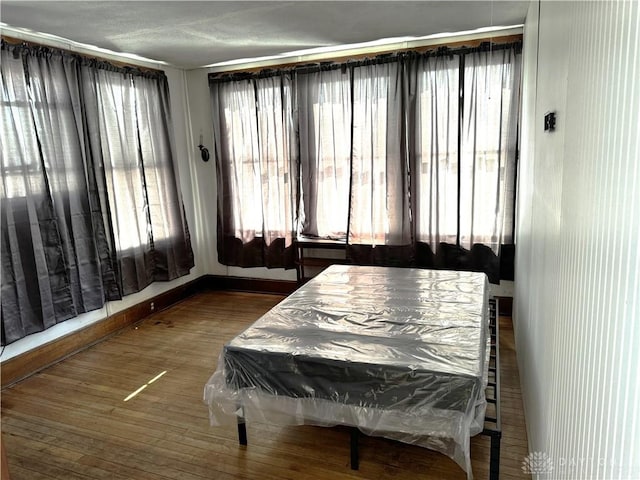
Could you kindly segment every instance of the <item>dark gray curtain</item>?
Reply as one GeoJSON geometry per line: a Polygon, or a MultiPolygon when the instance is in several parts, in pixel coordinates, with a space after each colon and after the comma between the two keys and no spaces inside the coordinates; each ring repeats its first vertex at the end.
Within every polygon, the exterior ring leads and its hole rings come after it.
{"type": "MultiPolygon", "coordinates": [[[[216,146],[220,152],[219,181],[219,227],[228,232],[230,218],[237,225],[252,217],[251,200],[241,204],[236,197],[248,198],[246,191],[259,191],[266,182],[252,171],[261,164],[247,146],[266,140],[246,136],[255,123],[256,80],[290,74],[295,76],[293,110],[281,112],[285,116],[292,115],[292,137],[297,135],[300,157],[298,232],[310,237],[346,239],[347,258],[354,263],[486,271],[491,282],[499,282],[501,269],[500,256],[504,247],[512,252],[521,43],[506,45],[483,45],[477,48],[445,49],[424,53],[407,53],[339,64],[305,66],[288,70],[228,77],[227,82],[211,76],[216,146]],[[231,106],[241,93],[248,99],[243,110],[231,106]],[[238,188],[238,172],[252,181],[238,188]]],[[[249,244],[241,239],[242,228],[233,236],[238,253],[249,244]]],[[[239,266],[224,254],[220,262],[239,266]]]]}
{"type": "MultiPolygon", "coordinates": [[[[1,53],[2,126],[0,136],[2,157],[0,163],[2,178],[0,194],[2,278],[1,282],[2,343],[6,344],[82,313],[99,308],[106,302],[143,288],[154,280],[167,280],[187,273],[193,261],[175,178],[172,173],[172,155],[167,143],[160,149],[155,147],[168,129],[166,81],[161,75],[153,80],[157,92],[147,98],[136,98],[145,88],[129,91],[124,86],[133,84],[134,72],[116,74],[122,82],[111,79],[102,86],[98,80],[108,66],[54,49],[22,45],[9,45],[3,42],[1,53]],[[127,218],[139,216],[140,211],[144,212],[145,247],[149,253],[142,268],[149,274],[132,279],[126,268],[127,248],[123,248],[123,240],[134,229],[123,223],[127,218]],[[130,176],[134,165],[143,172],[134,194],[146,200],[125,210],[115,200],[128,195],[112,178],[130,176]],[[131,121],[125,126],[113,124],[108,131],[96,132],[95,127],[100,124],[100,113],[108,110],[131,121]],[[96,95],[102,87],[113,92],[128,92],[110,104],[98,102],[96,95]],[[154,245],[167,243],[171,248],[177,244],[180,260],[175,260],[154,245]],[[164,191],[146,177],[156,169],[164,179],[164,191]],[[103,151],[101,144],[108,141],[121,147],[119,151],[103,151]],[[172,218],[173,223],[163,231],[156,220],[172,218]],[[146,196],[165,196],[158,209],[146,196]],[[140,141],[150,135],[153,149],[146,148],[140,141]],[[143,168],[145,160],[151,169],[143,168]],[[129,142],[133,147],[124,149],[129,142]]],[[[131,237],[132,249],[139,248],[144,239],[131,237]]]]}
{"type": "Polygon", "coordinates": [[[95,215],[95,209],[101,208],[92,195],[85,172],[92,169],[85,162],[83,138],[83,113],[78,102],[79,72],[77,62],[61,55],[35,50],[30,54],[19,47],[2,47],[2,189],[0,196],[2,219],[2,342],[8,343],[82,313],[101,307],[105,300],[121,298],[107,243],[103,242],[105,232],[101,215],[95,215]]]}
{"type": "Polygon", "coordinates": [[[82,69],[87,115],[87,129],[93,157],[99,159],[102,169],[99,183],[104,205],[110,210],[110,225],[117,257],[123,296],[139,291],[154,281],[170,280],[186,274],[193,265],[193,257],[173,160],[172,134],[170,129],[169,100],[166,80],[150,74],[133,75],[125,71],[103,64],[96,67],[82,69]]]}
{"type": "Polygon", "coordinates": [[[174,159],[174,143],[168,83],[165,79],[159,82],[155,75],[139,75],[131,77],[136,97],[136,116],[141,163],[143,174],[151,236],[153,272],[149,282],[160,280],[167,281],[187,274],[194,265],[194,261],[189,232],[180,191],[178,169],[174,159]]]}
{"type": "Polygon", "coordinates": [[[295,264],[294,240],[296,235],[298,176],[297,140],[293,123],[291,76],[286,74],[229,81],[222,80],[210,82],[214,114],[213,119],[218,186],[217,245],[219,261],[224,264],[246,267],[259,266],[293,268],[295,264]]]}

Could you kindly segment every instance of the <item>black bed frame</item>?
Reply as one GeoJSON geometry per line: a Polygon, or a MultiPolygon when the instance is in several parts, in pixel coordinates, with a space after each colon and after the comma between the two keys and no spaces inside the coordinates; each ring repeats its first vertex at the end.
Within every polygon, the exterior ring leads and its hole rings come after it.
{"type": "MultiPolygon", "coordinates": [[[[489,301],[490,311],[490,328],[491,344],[490,348],[488,384],[485,394],[487,403],[494,406],[493,416],[488,412],[485,416],[485,425],[482,434],[491,437],[490,456],[490,467],[489,480],[499,480],[500,446],[502,433],[501,428],[500,399],[499,338],[498,303],[493,297],[489,301]]],[[[360,431],[355,427],[350,428],[350,454],[351,468],[356,471],[359,467],[359,439],[360,431]]],[[[238,436],[240,445],[247,445],[246,423],[243,417],[238,417],[238,436]]]]}
{"type": "Polygon", "coordinates": [[[485,395],[488,404],[494,406],[495,416],[485,415],[485,425],[482,434],[490,436],[491,440],[490,455],[490,472],[489,476],[490,480],[499,480],[500,452],[500,448],[502,432],[501,425],[500,398],[500,366],[499,343],[499,335],[498,300],[493,298],[489,300],[490,308],[490,326],[491,342],[489,370],[489,380],[485,395]]]}

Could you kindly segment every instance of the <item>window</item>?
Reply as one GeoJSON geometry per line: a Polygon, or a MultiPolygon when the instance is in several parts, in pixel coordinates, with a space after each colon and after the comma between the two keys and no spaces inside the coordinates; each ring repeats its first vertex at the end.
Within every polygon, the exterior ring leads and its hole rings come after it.
{"type": "Polygon", "coordinates": [[[157,280],[168,280],[187,274],[193,265],[193,256],[174,169],[166,77],[161,73],[141,72],[131,68],[124,69],[56,49],[24,44],[11,46],[3,40],[1,49],[2,103],[1,161],[2,185],[0,192],[2,279],[2,343],[6,344],[85,312],[99,308],[107,301],[138,291],[157,280]]]}
{"type": "Polygon", "coordinates": [[[293,208],[295,200],[292,196],[292,189],[297,175],[292,175],[291,154],[291,89],[288,79],[277,77],[242,81],[235,84],[226,83],[220,85],[220,108],[223,127],[218,141],[225,157],[229,159],[228,174],[224,187],[230,203],[230,227],[235,237],[247,242],[256,237],[262,237],[269,245],[273,239],[285,236],[292,242],[293,208]]]}
{"type": "Polygon", "coordinates": [[[519,80],[519,60],[507,49],[495,52],[474,52],[464,56],[464,82],[462,112],[462,126],[459,133],[461,138],[459,207],[460,225],[460,244],[468,248],[477,243],[488,245],[497,253],[501,244],[513,242],[513,218],[515,191],[515,167],[519,80]]]}
{"type": "Polygon", "coordinates": [[[227,137],[222,141],[230,149],[228,153],[231,160],[230,168],[235,174],[229,186],[231,191],[230,199],[232,203],[234,234],[245,242],[257,232],[262,232],[262,209],[257,207],[261,204],[261,180],[260,169],[254,165],[254,158],[257,158],[259,150],[255,95],[254,86],[249,80],[238,85],[233,91],[229,90],[227,95],[224,95],[225,102],[223,106],[227,137]]]}
{"type": "Polygon", "coordinates": [[[117,251],[123,252],[148,245],[151,240],[148,225],[149,205],[144,191],[145,173],[148,169],[143,169],[138,133],[136,92],[132,83],[132,79],[117,72],[98,70],[95,76],[95,86],[97,98],[97,104],[101,106],[98,110],[99,137],[109,202],[111,206],[110,211],[117,251]]]}
{"type": "Polygon", "coordinates": [[[427,58],[419,70],[417,86],[416,130],[423,133],[416,136],[415,187],[416,209],[416,235],[418,240],[435,246],[442,242],[455,244],[457,239],[458,219],[458,156],[459,86],[459,59],[446,57],[427,58]]]}
{"type": "Polygon", "coordinates": [[[276,239],[284,237],[286,245],[291,245],[293,239],[295,199],[293,195],[292,183],[298,180],[292,176],[291,154],[292,144],[291,145],[292,128],[291,111],[292,107],[290,77],[270,77],[256,81],[258,141],[259,150],[257,168],[259,179],[257,191],[260,195],[259,201],[253,204],[253,209],[258,212],[262,211],[262,233],[268,246],[276,239]],[[261,210],[258,205],[264,205],[261,210]]]}
{"type": "MultiPolygon", "coordinates": [[[[444,243],[468,250],[479,243],[498,254],[501,243],[512,243],[519,71],[519,44],[423,54],[412,53],[314,68],[306,67],[273,73],[273,78],[292,75],[295,106],[263,99],[253,107],[251,93],[260,98],[259,84],[272,74],[262,72],[255,79],[211,76],[216,142],[223,146],[218,157],[223,185],[251,175],[251,187],[236,187],[241,203],[228,193],[219,191],[219,209],[231,211],[236,229],[232,231],[219,222],[221,230],[246,243],[257,237],[246,225],[265,231],[265,213],[280,219],[273,208],[281,208],[281,214],[288,219],[291,212],[299,212],[295,225],[282,231],[293,231],[322,238],[345,239],[347,244],[369,247],[400,247],[393,255],[413,255],[417,243],[427,244],[433,253],[444,243]],[[278,198],[279,203],[256,192],[281,188],[283,178],[298,173],[299,193],[291,197],[296,208],[278,198]],[[223,106],[240,94],[249,85],[247,108],[234,110],[238,117],[220,116],[216,102],[223,106]],[[290,166],[298,152],[300,172],[265,169],[265,163],[281,158],[290,166]],[[246,134],[248,124],[259,131],[254,145],[246,134]],[[279,147],[280,138],[295,143],[288,149],[279,147]],[[271,128],[264,128],[269,118],[276,120],[271,128]],[[259,148],[269,144],[269,151],[259,148]]],[[[222,262],[242,266],[241,259],[228,260],[225,253],[219,257],[222,262]]],[[[385,255],[359,257],[375,263],[385,255]]],[[[270,94],[267,99],[288,98],[290,90],[283,96],[270,94]]],[[[410,264],[414,259],[409,258],[396,264],[410,264]]]]}
{"type": "Polygon", "coordinates": [[[313,115],[314,123],[317,127],[318,149],[318,159],[317,176],[315,180],[317,195],[315,200],[316,208],[314,214],[309,215],[314,218],[317,226],[315,231],[309,233],[317,237],[340,239],[346,237],[348,219],[350,164],[350,154],[348,133],[350,118],[345,118],[345,109],[341,103],[325,100],[329,95],[333,85],[323,85],[321,97],[313,106],[313,115]]]}
{"type": "Polygon", "coordinates": [[[298,112],[301,172],[301,209],[302,213],[298,230],[305,235],[324,238],[345,239],[347,234],[349,206],[351,140],[352,103],[351,98],[351,70],[334,69],[298,75],[296,81],[298,112]]]}
{"type": "Polygon", "coordinates": [[[406,240],[407,226],[403,215],[408,212],[407,157],[405,151],[406,142],[403,136],[404,125],[402,108],[401,69],[400,64],[387,62],[381,64],[365,65],[354,67],[353,86],[354,92],[352,134],[351,202],[348,239],[350,243],[376,245],[399,244],[406,240]]]}

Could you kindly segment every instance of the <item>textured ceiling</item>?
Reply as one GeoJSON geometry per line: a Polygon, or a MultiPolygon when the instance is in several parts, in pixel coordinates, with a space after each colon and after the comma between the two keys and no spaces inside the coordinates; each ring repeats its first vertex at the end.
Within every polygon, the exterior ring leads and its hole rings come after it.
{"type": "Polygon", "coordinates": [[[523,23],[529,2],[525,1],[355,1],[299,1],[295,2],[253,1],[176,1],[12,1],[2,0],[0,4],[0,20],[10,26],[25,28],[120,52],[131,53],[185,68],[192,68],[229,60],[279,54],[311,48],[372,41],[384,38],[411,36],[424,36],[436,33],[455,32],[490,26],[503,26],[523,23]]]}

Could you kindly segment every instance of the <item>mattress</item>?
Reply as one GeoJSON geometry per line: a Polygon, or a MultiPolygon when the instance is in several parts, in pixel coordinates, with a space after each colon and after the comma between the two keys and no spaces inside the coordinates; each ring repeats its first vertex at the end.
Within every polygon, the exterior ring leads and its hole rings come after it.
{"type": "Polygon", "coordinates": [[[212,425],[220,425],[240,415],[248,420],[281,424],[348,425],[357,427],[366,434],[386,437],[431,448],[450,456],[471,476],[469,438],[482,430],[486,402],[484,396],[487,381],[489,326],[487,280],[483,273],[379,267],[333,265],[284,300],[224,346],[216,371],[205,387],[205,401],[209,406],[212,425]]]}

